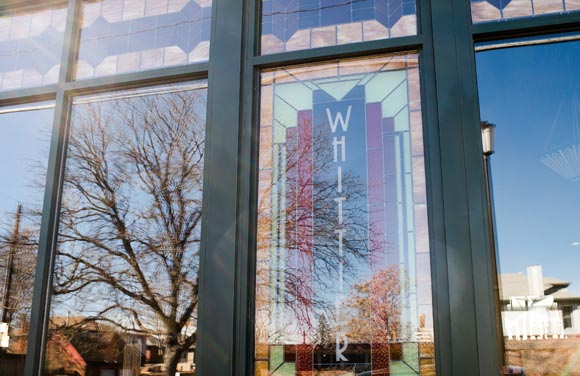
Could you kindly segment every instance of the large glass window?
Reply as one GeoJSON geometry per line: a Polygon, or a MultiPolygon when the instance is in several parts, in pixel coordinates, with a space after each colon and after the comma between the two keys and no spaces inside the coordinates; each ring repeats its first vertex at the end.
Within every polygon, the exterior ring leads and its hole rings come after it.
{"type": "Polygon", "coordinates": [[[176,375],[192,375],[195,371],[194,355],[196,349],[202,185],[205,145],[206,81],[75,98],[73,106],[64,185],[45,366],[45,375],[77,374],[82,375],[176,375]]]}
{"type": "Polygon", "coordinates": [[[149,69],[207,61],[209,56],[209,44],[211,21],[212,0],[99,0],[97,1],[84,1],[80,49],[77,71],[77,78],[85,78],[139,71],[149,69]]]}
{"type": "Polygon", "coordinates": [[[498,276],[504,356],[506,371],[523,372],[527,375],[577,375],[580,369],[580,277],[578,267],[580,263],[580,185],[580,72],[576,66],[580,56],[580,42],[573,42],[484,51],[477,54],[477,64],[482,120],[495,123],[495,153],[489,157],[497,231],[498,276]]]}
{"type": "Polygon", "coordinates": [[[417,34],[416,0],[300,0],[296,1],[280,0],[262,0],[262,27],[261,52],[264,54],[329,46],[365,41],[412,35],[417,34]]]}
{"type": "Polygon", "coordinates": [[[53,103],[40,103],[0,109],[0,304],[0,374],[4,376],[22,376],[27,350],[38,241],[42,204],[53,116],[53,103]]]}
{"type": "Polygon", "coordinates": [[[261,77],[261,100],[258,231],[255,330],[255,375],[366,374],[380,375],[409,374],[431,375],[435,374],[433,336],[432,300],[418,60],[417,54],[412,53],[289,67],[263,71],[261,77]]]}
{"type": "Polygon", "coordinates": [[[35,6],[18,7],[0,11],[0,90],[16,89],[26,87],[38,86],[57,82],[59,73],[67,11],[67,1],[63,0],[40,1],[35,6]]]}

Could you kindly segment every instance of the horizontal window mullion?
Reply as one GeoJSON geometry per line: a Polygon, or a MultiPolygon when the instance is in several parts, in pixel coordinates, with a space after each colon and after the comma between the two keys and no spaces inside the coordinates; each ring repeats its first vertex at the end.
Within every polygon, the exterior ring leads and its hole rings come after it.
{"type": "Polygon", "coordinates": [[[64,83],[63,88],[69,94],[80,94],[90,92],[96,92],[122,88],[132,88],[153,85],[159,83],[168,83],[182,81],[185,79],[191,79],[206,78],[208,74],[209,63],[196,64],[151,70],[90,79],[64,83]]]}
{"type": "Polygon", "coordinates": [[[57,85],[53,83],[52,85],[30,88],[19,89],[1,92],[0,93],[0,107],[1,107],[48,100],[54,99],[56,97],[57,85]]]}
{"type": "Polygon", "coordinates": [[[406,51],[409,50],[420,49],[423,40],[421,36],[417,35],[390,39],[365,42],[336,46],[317,48],[259,56],[253,57],[253,64],[255,67],[266,68],[297,64],[308,62],[315,62],[338,58],[352,57],[382,53],[406,51]]]}
{"type": "Polygon", "coordinates": [[[546,33],[555,32],[576,31],[580,30],[580,12],[567,13],[512,19],[504,21],[482,23],[473,25],[473,35],[476,42],[491,40],[503,39],[513,37],[532,36],[546,33]]]}

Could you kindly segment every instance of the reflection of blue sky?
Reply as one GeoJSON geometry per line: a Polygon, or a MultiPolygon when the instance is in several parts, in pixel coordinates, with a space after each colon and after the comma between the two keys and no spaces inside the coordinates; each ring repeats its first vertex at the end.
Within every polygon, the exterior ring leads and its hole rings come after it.
{"type": "Polygon", "coordinates": [[[53,108],[31,111],[0,114],[0,223],[12,222],[12,215],[15,211],[17,203],[22,203],[25,209],[42,204],[42,191],[32,185],[37,181],[44,181],[44,178],[37,178],[39,162],[46,168],[50,138],[50,133],[53,115],[53,108]]]}
{"type": "Polygon", "coordinates": [[[477,53],[477,61],[481,118],[497,124],[495,154],[491,157],[499,258],[502,273],[525,272],[528,265],[542,264],[544,276],[550,276],[573,282],[570,288],[580,293],[580,246],[572,246],[573,242],[580,242],[580,181],[568,181],[541,163],[542,155],[554,152],[564,147],[580,144],[580,137],[575,132],[574,111],[580,110],[580,101],[575,96],[579,95],[580,74],[577,63],[580,58],[580,42],[564,43],[495,50],[477,53]]]}

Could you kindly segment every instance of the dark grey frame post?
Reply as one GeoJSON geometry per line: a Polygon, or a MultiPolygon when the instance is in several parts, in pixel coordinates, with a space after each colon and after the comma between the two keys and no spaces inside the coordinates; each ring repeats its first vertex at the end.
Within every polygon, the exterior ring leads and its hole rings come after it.
{"type": "Polygon", "coordinates": [[[495,308],[491,262],[491,253],[485,188],[477,87],[471,25],[470,1],[462,0],[439,1],[432,9],[435,71],[442,166],[443,202],[447,257],[450,329],[452,366],[452,375],[498,375],[500,366],[497,348],[495,308]]]}
{"type": "Polygon", "coordinates": [[[209,68],[209,85],[205,159],[202,230],[202,241],[200,267],[198,330],[196,374],[205,375],[232,375],[237,367],[234,361],[235,313],[235,283],[236,275],[238,204],[239,197],[238,154],[239,137],[241,117],[241,102],[240,98],[243,72],[243,0],[214,0],[213,7],[214,22],[212,27],[210,51],[212,62],[209,68]]]}
{"type": "Polygon", "coordinates": [[[436,72],[434,56],[434,41],[432,37],[432,12],[430,0],[418,0],[417,5],[420,17],[421,32],[424,36],[424,40],[420,63],[421,81],[421,96],[423,124],[426,181],[427,195],[428,223],[430,243],[433,310],[436,369],[437,375],[452,375],[453,363],[454,359],[451,352],[444,349],[452,349],[451,335],[450,302],[449,290],[448,271],[443,193],[444,189],[442,179],[442,165],[440,139],[440,130],[438,125],[438,112],[437,99],[436,72]]]}
{"type": "Polygon", "coordinates": [[[259,0],[246,0],[243,17],[245,27],[243,33],[245,40],[243,48],[244,74],[241,93],[242,107],[242,113],[239,152],[239,176],[240,176],[237,231],[237,243],[235,291],[236,297],[235,303],[236,327],[233,342],[235,347],[234,356],[236,366],[232,375],[238,376],[253,375],[254,335],[254,298],[256,270],[255,263],[256,258],[257,210],[256,203],[258,191],[258,158],[260,99],[260,73],[251,62],[254,56],[259,54],[260,23],[255,20],[260,19],[260,11],[259,0]]]}
{"type": "Polygon", "coordinates": [[[56,241],[58,230],[58,218],[64,171],[64,161],[66,152],[67,120],[70,113],[71,105],[64,87],[65,83],[73,78],[80,34],[81,11],[82,5],[81,0],[69,0],[67,19],[57,92],[51,141],[48,164],[39,243],[29,336],[28,347],[24,374],[28,376],[40,376],[42,372],[50,311],[50,302],[55,254],[56,241]]]}

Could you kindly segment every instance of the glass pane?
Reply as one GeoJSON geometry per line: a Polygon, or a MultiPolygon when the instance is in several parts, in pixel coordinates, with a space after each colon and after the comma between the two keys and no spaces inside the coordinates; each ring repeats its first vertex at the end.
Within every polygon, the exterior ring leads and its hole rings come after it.
{"type": "Polygon", "coordinates": [[[413,35],[417,34],[415,0],[300,0],[296,1],[280,0],[262,0],[262,27],[261,50],[262,54],[267,54],[335,45],[413,35]]]}
{"type": "Polygon", "coordinates": [[[489,157],[490,172],[493,177],[493,195],[497,232],[496,248],[499,273],[499,294],[506,370],[524,370],[526,375],[578,375],[580,368],[580,277],[578,272],[580,235],[580,162],[580,102],[579,98],[580,72],[577,67],[580,56],[580,41],[566,43],[539,45],[495,50],[477,53],[477,61],[482,119],[496,124],[495,153],[489,157]]]}
{"type": "Polygon", "coordinates": [[[0,274],[0,376],[23,376],[27,350],[38,241],[46,172],[48,158],[53,117],[53,102],[0,109],[0,274]]]}
{"type": "Polygon", "coordinates": [[[479,23],[489,21],[502,20],[523,17],[529,17],[547,14],[551,14],[576,11],[580,10],[580,0],[471,0],[472,17],[473,23],[479,23]]]}
{"type": "Polygon", "coordinates": [[[209,47],[212,0],[100,0],[96,1],[85,1],[83,7],[83,18],[77,75],[77,79],[110,75],[184,64],[207,61],[209,56],[209,47]]]}
{"type": "Polygon", "coordinates": [[[67,13],[67,1],[43,1],[41,5],[4,10],[0,14],[0,89],[4,90],[38,86],[46,84],[56,83],[58,79],[67,13]]]}
{"type": "Polygon", "coordinates": [[[205,81],[186,84],[112,93],[100,96],[77,98],[73,104],[61,213],[45,371],[45,375],[138,375],[173,376],[178,372],[185,376],[192,376],[195,370],[194,356],[196,342],[199,256],[207,85],[205,81]]]}
{"type": "Polygon", "coordinates": [[[418,63],[417,54],[402,54],[290,67],[262,72],[258,211],[257,268],[255,339],[255,375],[369,375],[435,375],[430,261],[418,63]]]}

